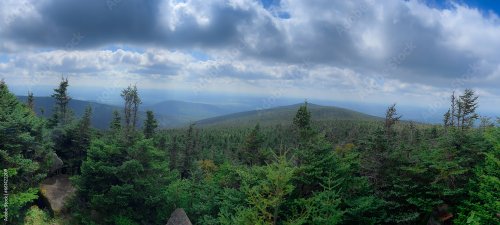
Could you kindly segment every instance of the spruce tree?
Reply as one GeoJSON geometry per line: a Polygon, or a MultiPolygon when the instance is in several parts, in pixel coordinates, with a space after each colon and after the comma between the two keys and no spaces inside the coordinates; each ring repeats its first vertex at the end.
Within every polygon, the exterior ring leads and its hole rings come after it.
{"type": "Polygon", "coordinates": [[[196,157],[195,156],[196,139],[195,128],[194,129],[195,124],[190,124],[186,134],[185,139],[183,159],[181,167],[181,174],[183,178],[188,177],[192,168],[193,163],[196,157]]]}
{"type": "Polygon", "coordinates": [[[111,121],[109,126],[111,131],[116,134],[117,132],[118,134],[121,129],[121,117],[119,111],[115,110],[113,112],[113,117],[111,121]]]}
{"type": "Polygon", "coordinates": [[[51,121],[51,122],[53,126],[57,125],[61,125],[63,126],[69,123],[70,118],[70,112],[71,112],[68,106],[71,99],[72,98],[68,95],[67,91],[69,84],[68,79],[63,77],[60,83],[58,88],[54,89],[54,93],[50,96],[54,98],[56,104],[53,111],[53,117],[51,121]]]}
{"type": "Polygon", "coordinates": [[[452,115],[450,111],[450,109],[442,116],[444,116],[443,120],[443,124],[445,128],[453,126],[453,122],[452,122],[453,120],[451,115],[452,115]]]}
{"type": "Polygon", "coordinates": [[[92,115],[92,110],[91,106],[87,106],[83,115],[78,124],[78,128],[76,130],[79,132],[76,135],[74,147],[74,158],[72,159],[73,163],[73,173],[79,173],[82,162],[86,158],[86,154],[90,146],[92,135],[91,119],[92,115]]]}
{"type": "Polygon", "coordinates": [[[389,138],[392,136],[393,130],[393,126],[399,121],[402,116],[398,115],[397,112],[396,108],[396,104],[394,103],[393,105],[389,106],[386,112],[384,127],[385,127],[386,136],[389,138]]]}
{"type": "Polygon", "coordinates": [[[148,110],[147,112],[146,119],[144,122],[144,132],[145,138],[151,138],[154,136],[155,132],[155,130],[158,126],[158,124],[156,120],[152,111],[148,110]]]}
{"type": "Polygon", "coordinates": [[[124,110],[125,124],[125,128],[127,135],[129,135],[134,131],[135,131],[138,115],[138,108],[139,106],[142,102],[139,96],[138,91],[136,85],[132,86],[133,85],[129,85],[128,87],[123,90],[122,91],[121,96],[124,100],[124,110]]]}
{"type": "Polygon", "coordinates": [[[467,89],[463,92],[465,93],[459,97],[461,108],[461,128],[463,129],[467,129],[472,127],[474,123],[475,120],[479,118],[479,116],[476,112],[476,110],[478,106],[478,96],[475,95],[475,92],[471,89],[467,89]]]}
{"type": "MultiPolygon", "coordinates": [[[[48,138],[44,120],[36,117],[30,109],[24,104],[19,101],[9,90],[5,82],[0,81],[0,170],[2,174],[6,173],[7,176],[3,176],[8,186],[8,198],[6,202],[8,206],[8,224],[21,224],[23,212],[27,209],[29,205],[38,198],[38,185],[46,176],[50,172],[51,166],[51,158],[54,154],[52,150],[52,144],[48,138]]],[[[5,210],[3,202],[0,205],[0,221],[4,221],[4,214],[5,210]]]]}
{"type": "Polygon", "coordinates": [[[300,106],[293,120],[293,124],[296,132],[298,132],[298,138],[299,146],[304,145],[311,139],[311,137],[315,135],[315,133],[311,125],[311,114],[309,110],[308,109],[308,103],[307,101],[303,104],[305,105],[300,106]]]}
{"type": "Polygon", "coordinates": [[[253,164],[259,163],[260,159],[259,151],[261,147],[263,140],[263,138],[260,132],[260,126],[261,125],[257,124],[246,137],[243,149],[243,161],[250,165],[255,165],[253,164]]]}
{"type": "Polygon", "coordinates": [[[32,110],[32,112],[35,112],[34,99],[33,93],[32,92],[28,92],[27,104],[28,108],[32,110]]]}

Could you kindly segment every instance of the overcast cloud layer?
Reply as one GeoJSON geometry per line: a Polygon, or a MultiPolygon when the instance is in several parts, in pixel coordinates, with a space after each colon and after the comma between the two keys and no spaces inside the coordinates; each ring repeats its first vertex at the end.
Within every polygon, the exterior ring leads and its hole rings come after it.
{"type": "Polygon", "coordinates": [[[154,0],[150,1],[128,0],[41,0],[37,1],[19,0],[1,0],[0,5],[0,75],[9,85],[32,87],[38,85],[54,84],[62,74],[69,76],[74,86],[108,87],[112,85],[118,86],[133,82],[141,88],[164,88],[181,91],[233,93],[242,95],[283,96],[312,99],[363,102],[411,104],[426,107],[429,111],[444,107],[452,89],[474,88],[480,96],[482,108],[499,114],[500,95],[500,20],[497,14],[486,9],[473,8],[463,3],[450,3],[437,9],[422,1],[386,0],[383,5],[373,0],[345,1],[319,0],[307,1],[279,0],[263,3],[251,0],[185,1],[154,0]]]}

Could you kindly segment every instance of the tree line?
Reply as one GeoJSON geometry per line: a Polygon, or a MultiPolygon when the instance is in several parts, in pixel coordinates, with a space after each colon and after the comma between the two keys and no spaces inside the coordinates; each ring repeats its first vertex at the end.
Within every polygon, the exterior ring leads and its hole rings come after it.
{"type": "Polygon", "coordinates": [[[142,102],[137,87],[132,84],[120,93],[124,101],[123,112],[115,111],[108,130],[96,130],[91,125],[92,110],[89,106],[81,118],[75,118],[68,105],[71,99],[67,92],[69,85],[67,78],[62,80],[52,96],[55,100],[54,115],[48,120],[36,116],[33,110],[34,100],[30,92],[27,103],[21,103],[9,91],[4,81],[0,85],[0,152],[2,169],[7,169],[10,183],[9,202],[10,222],[29,225],[36,218],[46,223],[53,219],[49,213],[31,206],[38,197],[38,184],[46,177],[61,173],[70,175],[77,192],[69,204],[69,217],[59,222],[71,224],[165,224],[171,213],[177,208],[184,208],[193,224],[498,224],[500,215],[500,183],[499,179],[500,129],[493,121],[484,117],[479,126],[473,124],[480,118],[477,112],[479,98],[472,89],[466,89],[461,95],[451,94],[450,109],[443,115],[443,125],[433,125],[402,121],[395,104],[388,107],[384,121],[336,121],[317,123],[309,112],[307,102],[299,108],[293,120],[287,125],[221,128],[201,128],[193,124],[183,129],[159,129],[154,113],[149,110],[141,130],[137,128],[139,108],[142,102]],[[57,157],[65,163],[62,168],[54,169],[54,162],[57,157]]]}

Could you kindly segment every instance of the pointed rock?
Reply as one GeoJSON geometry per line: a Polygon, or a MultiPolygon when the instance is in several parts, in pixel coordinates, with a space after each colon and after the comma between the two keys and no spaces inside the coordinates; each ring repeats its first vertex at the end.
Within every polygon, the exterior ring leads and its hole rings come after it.
{"type": "Polygon", "coordinates": [[[64,209],[64,207],[67,202],[75,192],[75,188],[72,186],[68,175],[59,175],[57,176],[51,177],[44,180],[40,185],[40,192],[42,196],[46,200],[52,211],[55,215],[60,215],[64,209]]]}
{"type": "Polygon", "coordinates": [[[185,212],[182,208],[177,208],[171,215],[167,223],[167,225],[192,225],[192,224],[189,219],[185,212]]]}
{"type": "Polygon", "coordinates": [[[58,156],[56,153],[52,153],[51,155],[51,159],[52,163],[50,167],[50,173],[54,173],[55,172],[63,167],[63,162],[58,156]]]}

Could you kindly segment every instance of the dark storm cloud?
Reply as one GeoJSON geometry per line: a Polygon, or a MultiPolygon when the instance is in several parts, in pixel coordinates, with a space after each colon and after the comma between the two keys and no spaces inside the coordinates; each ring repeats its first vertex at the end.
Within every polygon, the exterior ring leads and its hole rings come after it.
{"type": "MultiPolygon", "coordinates": [[[[109,71],[118,70],[126,65],[125,71],[134,74],[186,75],[186,77],[205,76],[224,79],[228,77],[243,81],[256,80],[274,80],[297,81],[298,88],[306,89],[313,85],[344,88],[352,83],[363,84],[380,76],[384,78],[377,90],[402,90],[410,84],[441,89],[452,87],[475,65],[481,66],[464,85],[474,85],[479,88],[497,85],[500,78],[500,53],[494,50],[500,48],[499,16],[482,14],[479,10],[463,5],[451,4],[450,8],[433,8],[420,1],[387,0],[382,4],[374,0],[341,1],[323,0],[302,1],[298,0],[285,0],[262,3],[250,0],[179,1],[159,0],[144,1],[134,0],[43,0],[34,2],[34,10],[20,13],[7,23],[0,22],[0,36],[5,42],[0,42],[0,50],[9,44],[22,50],[26,47],[42,51],[53,48],[65,50],[100,51],[111,45],[123,46],[124,55],[114,51],[115,56],[104,64],[92,59],[93,55],[78,58],[78,54],[57,64],[63,68],[97,72],[104,69],[109,71]],[[207,59],[183,60],[170,64],[171,60],[147,60],[137,56],[132,49],[160,49],[189,55],[194,49],[208,55],[207,59]],[[220,66],[215,70],[205,65],[206,60],[220,66]],[[75,34],[83,35],[83,39],[74,42],[75,34]],[[388,83],[398,85],[398,87],[387,87],[388,83]]],[[[33,61],[21,57],[16,60],[18,68],[30,67],[33,61]]],[[[46,59],[56,61],[64,56],[59,55],[46,59]]],[[[360,91],[366,87],[357,87],[360,91]]]]}
{"type": "Polygon", "coordinates": [[[88,0],[84,1],[74,0],[47,0],[34,4],[39,17],[35,16],[18,16],[1,32],[2,36],[19,43],[45,47],[51,47],[60,48],[64,47],[74,34],[81,34],[85,39],[74,48],[86,48],[97,47],[115,43],[156,45],[176,48],[202,46],[217,47],[235,44],[239,41],[239,27],[251,24],[253,19],[259,17],[253,8],[243,9],[231,6],[222,1],[211,4],[207,4],[203,11],[208,14],[209,20],[206,24],[200,24],[197,20],[196,15],[189,14],[180,9],[175,16],[170,15],[173,11],[168,7],[169,2],[157,0],[146,1],[138,0],[118,1],[88,0]],[[168,25],[172,22],[177,19],[174,29],[169,29],[168,25]]]}
{"type": "Polygon", "coordinates": [[[155,28],[159,1],[155,0],[149,1],[132,0],[128,1],[121,1],[111,10],[106,3],[106,1],[98,0],[88,0],[84,1],[74,0],[51,0],[34,3],[40,17],[30,16],[24,17],[20,16],[13,20],[5,30],[4,35],[9,38],[22,43],[31,44],[39,46],[47,46],[59,48],[64,47],[74,34],[80,34],[85,38],[78,47],[100,45],[108,43],[125,42],[147,42],[159,35],[155,28]]]}

